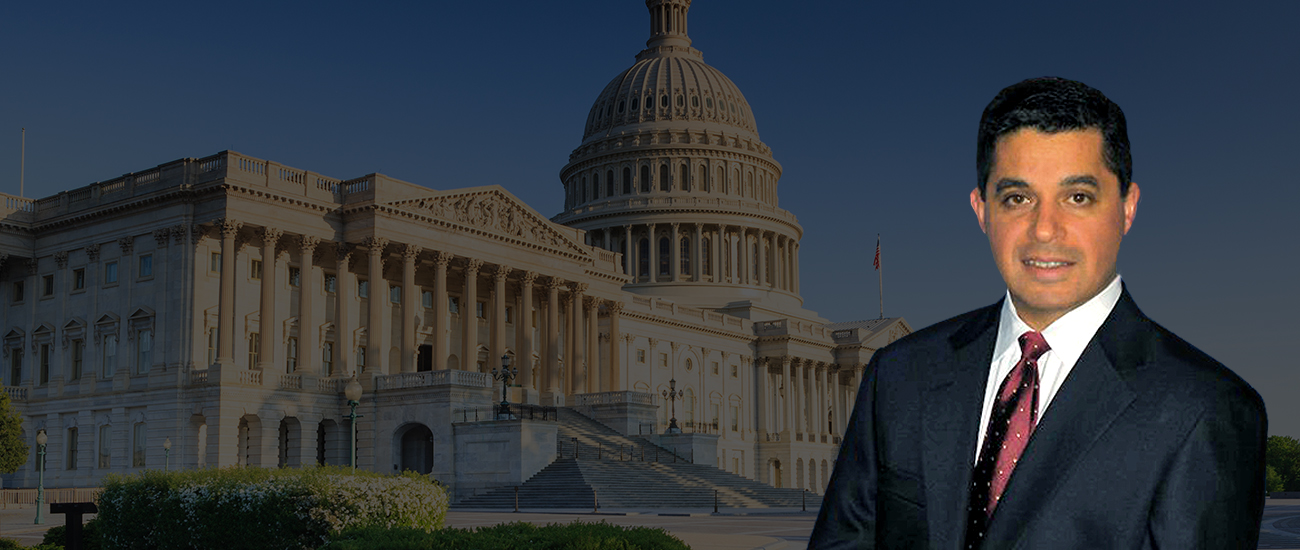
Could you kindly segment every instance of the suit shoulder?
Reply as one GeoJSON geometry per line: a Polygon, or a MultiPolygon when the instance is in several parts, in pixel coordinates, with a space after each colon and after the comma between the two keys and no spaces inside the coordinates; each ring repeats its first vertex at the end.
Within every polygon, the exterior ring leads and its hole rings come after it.
{"type": "Polygon", "coordinates": [[[1151,337],[1147,356],[1150,366],[1156,370],[1155,374],[1170,383],[1167,387],[1181,388],[1191,396],[1220,401],[1224,400],[1241,402],[1262,412],[1264,408],[1263,400],[1253,387],[1236,373],[1206,353],[1149,318],[1145,318],[1151,337]]]}
{"type": "Polygon", "coordinates": [[[943,349],[950,349],[952,340],[957,337],[962,337],[968,332],[990,328],[996,328],[997,316],[1001,302],[992,305],[970,311],[936,323],[913,332],[891,343],[878,351],[877,356],[891,357],[933,352],[937,346],[943,346],[943,349]]]}

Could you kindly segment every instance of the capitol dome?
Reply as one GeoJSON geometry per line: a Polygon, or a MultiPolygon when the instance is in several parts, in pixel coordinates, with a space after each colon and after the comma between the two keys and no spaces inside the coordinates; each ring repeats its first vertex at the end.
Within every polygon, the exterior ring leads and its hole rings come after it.
{"type": "Polygon", "coordinates": [[[622,71],[601,90],[588,113],[580,142],[559,174],[565,193],[564,210],[551,220],[585,231],[587,242],[620,255],[626,290],[647,296],[671,297],[678,304],[707,308],[748,318],[778,318],[803,309],[799,295],[798,252],[802,229],[794,215],[779,207],[777,189],[782,169],[758,134],[754,114],[740,89],[720,71],[706,63],[687,35],[687,14],[692,0],[646,0],[652,33],[632,66],[622,71]]]}

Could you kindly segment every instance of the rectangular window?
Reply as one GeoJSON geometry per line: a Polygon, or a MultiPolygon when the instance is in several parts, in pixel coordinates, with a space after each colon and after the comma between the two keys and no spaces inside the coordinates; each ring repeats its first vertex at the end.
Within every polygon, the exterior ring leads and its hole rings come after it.
{"type": "Polygon", "coordinates": [[[459,314],[459,298],[454,296],[449,298],[449,312],[455,314],[459,314]]]}
{"type": "Polygon", "coordinates": [[[485,319],[486,315],[486,303],[481,301],[476,302],[476,317],[481,319],[485,319]]]}
{"type": "Polygon", "coordinates": [[[505,322],[508,324],[513,323],[513,310],[512,306],[507,306],[505,309],[505,322]]]}
{"type": "Polygon", "coordinates": [[[102,360],[101,373],[103,378],[110,378],[116,369],[117,362],[116,358],[117,352],[117,342],[118,338],[116,334],[108,334],[103,336],[103,344],[104,350],[102,360]]]}
{"type": "Polygon", "coordinates": [[[146,374],[151,366],[152,352],[152,330],[141,330],[137,335],[137,347],[136,374],[146,374]]]}
{"type": "Polygon", "coordinates": [[[150,278],[153,276],[152,269],[152,254],[147,254],[139,257],[138,262],[138,278],[150,278]]]}
{"type": "Polygon", "coordinates": [[[358,278],[357,285],[357,296],[360,298],[368,298],[368,280],[364,279],[358,278]]]}
{"type": "Polygon", "coordinates": [[[9,386],[19,386],[21,381],[21,375],[24,352],[21,347],[10,348],[10,361],[9,386]]]}
{"type": "Polygon", "coordinates": [[[65,467],[68,471],[77,469],[78,450],[78,430],[75,426],[67,430],[67,461],[65,467]]]}
{"type": "Polygon", "coordinates": [[[659,365],[661,367],[668,367],[668,355],[665,353],[660,353],[659,356],[660,360],[659,365]]]}
{"type": "Polygon", "coordinates": [[[402,288],[399,286],[393,285],[395,286],[390,286],[390,290],[389,295],[390,303],[395,304],[401,304],[401,298],[402,288]]]}
{"type": "Polygon", "coordinates": [[[104,281],[106,285],[116,284],[118,281],[118,263],[115,261],[105,263],[105,276],[104,281]]]}
{"type": "Polygon", "coordinates": [[[333,363],[333,343],[328,341],[323,343],[322,350],[322,357],[323,371],[326,376],[331,376],[334,374],[333,363]]]}
{"type": "Polygon", "coordinates": [[[260,345],[260,333],[250,333],[249,338],[249,345],[248,358],[249,356],[248,368],[252,368],[258,365],[260,345]]]}
{"type": "Polygon", "coordinates": [[[42,276],[42,297],[49,297],[54,295],[54,275],[52,274],[42,276]]]}
{"type": "Polygon", "coordinates": [[[49,381],[50,360],[51,348],[50,344],[40,344],[39,351],[39,362],[40,366],[39,371],[39,381],[40,385],[46,385],[49,381]]]}
{"type": "Polygon", "coordinates": [[[81,379],[83,368],[84,346],[84,340],[73,340],[71,344],[71,351],[72,359],[71,364],[70,381],[75,381],[81,379]]]}
{"type": "Polygon", "coordinates": [[[433,293],[430,291],[422,291],[421,295],[422,303],[423,308],[433,308],[433,293]]]}
{"type": "Polygon", "coordinates": [[[324,287],[327,293],[335,293],[337,290],[337,276],[330,274],[324,274],[324,287]]]}
{"type": "Polygon", "coordinates": [[[738,366],[734,364],[732,365],[731,366],[731,377],[734,378],[738,378],[738,366]]]}
{"type": "Polygon", "coordinates": [[[739,406],[733,405],[730,410],[731,410],[731,431],[736,432],[738,431],[739,423],[739,406]]]}
{"type": "Polygon", "coordinates": [[[132,467],[141,468],[146,466],[146,451],[147,447],[146,436],[146,428],[144,423],[136,423],[133,428],[133,440],[132,467]]]}
{"type": "Polygon", "coordinates": [[[73,269],[73,281],[72,290],[84,290],[86,281],[85,278],[85,269],[83,268],[73,269]]]}
{"type": "Polygon", "coordinates": [[[250,259],[250,278],[254,280],[260,280],[262,275],[262,261],[258,259],[250,259]]]}
{"type": "Polygon", "coordinates": [[[209,271],[220,273],[222,266],[222,256],[221,252],[210,252],[210,258],[209,271]]]}
{"type": "Polygon", "coordinates": [[[636,353],[638,363],[646,363],[646,350],[642,349],[637,349],[637,355],[636,353]]]}
{"type": "Polygon", "coordinates": [[[357,351],[357,359],[356,361],[358,371],[364,371],[366,364],[366,346],[358,346],[357,351]]]}
{"type": "Polygon", "coordinates": [[[286,354],[286,372],[291,374],[296,371],[297,367],[298,353],[298,339],[295,337],[288,338],[286,354]]]}
{"type": "Polygon", "coordinates": [[[290,286],[297,287],[301,286],[301,272],[300,268],[291,266],[290,265],[288,277],[290,286]]]}
{"type": "Polygon", "coordinates": [[[101,425],[99,429],[98,454],[98,468],[106,469],[111,467],[111,425],[101,425]]]}
{"type": "Polygon", "coordinates": [[[211,365],[215,363],[217,344],[217,328],[209,328],[207,332],[207,365],[211,365]]]}
{"type": "Polygon", "coordinates": [[[15,281],[12,286],[12,302],[19,303],[23,301],[24,297],[24,281],[15,281]]]}
{"type": "Polygon", "coordinates": [[[711,403],[711,412],[712,418],[711,423],[715,426],[719,426],[720,406],[718,403],[711,403]]]}
{"type": "Polygon", "coordinates": [[[713,375],[718,375],[720,372],[719,368],[720,370],[719,362],[715,361],[714,361],[712,362],[711,363],[711,371],[713,375]]]}

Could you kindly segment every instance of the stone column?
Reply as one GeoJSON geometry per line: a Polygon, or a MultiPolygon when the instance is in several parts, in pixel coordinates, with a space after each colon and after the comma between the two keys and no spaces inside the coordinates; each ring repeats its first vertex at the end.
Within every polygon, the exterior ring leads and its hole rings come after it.
{"type": "Polygon", "coordinates": [[[610,360],[607,386],[609,391],[618,391],[621,386],[621,358],[619,346],[619,342],[622,338],[619,326],[619,320],[623,306],[623,302],[611,301],[606,306],[609,313],[609,335],[610,349],[609,354],[610,360]]]}
{"type": "Polygon", "coordinates": [[[447,370],[446,360],[449,354],[450,315],[448,302],[447,285],[447,267],[454,255],[444,251],[439,251],[434,254],[435,278],[433,295],[434,301],[433,353],[432,370],[447,370]]]}
{"type": "MultiPolygon", "coordinates": [[[[629,275],[634,274],[636,270],[634,262],[635,260],[635,249],[634,242],[632,238],[632,232],[631,225],[623,225],[624,233],[624,274],[629,275]]],[[[632,279],[635,283],[635,278],[632,279]]]]}
{"type": "Polygon", "coordinates": [[[669,268],[670,280],[674,282],[681,280],[681,266],[679,223],[672,223],[671,226],[669,245],[669,268]]]}
{"type": "Polygon", "coordinates": [[[274,350],[276,321],[275,304],[276,245],[283,232],[276,228],[266,227],[262,231],[262,254],[261,293],[259,305],[259,323],[260,343],[258,351],[258,363],[255,367],[261,370],[274,369],[274,350]]]}
{"type": "Polygon", "coordinates": [[[383,255],[389,239],[377,237],[367,237],[362,244],[368,248],[369,265],[368,320],[367,325],[366,370],[377,373],[385,373],[384,352],[385,343],[383,325],[384,302],[388,298],[385,294],[387,290],[383,273],[383,255]]]}
{"type": "Polygon", "coordinates": [[[767,262],[768,258],[767,249],[768,239],[766,231],[758,230],[756,233],[756,245],[758,257],[758,270],[755,275],[759,286],[769,286],[770,278],[770,271],[767,262]]]}
{"type": "Polygon", "coordinates": [[[584,337],[585,324],[583,315],[584,305],[584,294],[588,287],[588,283],[578,283],[572,286],[571,301],[569,309],[570,317],[569,328],[571,332],[568,340],[572,346],[569,355],[573,364],[569,370],[572,379],[570,394],[587,393],[587,384],[589,368],[586,359],[586,343],[584,337]]]}
{"type": "MultiPolygon", "coordinates": [[[[234,365],[233,354],[235,308],[234,307],[236,248],[235,240],[242,225],[239,221],[227,218],[216,221],[216,224],[221,234],[221,269],[219,293],[218,353],[216,361],[222,368],[234,365]]],[[[32,292],[36,292],[34,284],[32,292]]]]}
{"type": "Polygon", "coordinates": [[[494,284],[492,301],[493,307],[490,336],[490,355],[488,362],[489,370],[501,368],[501,358],[505,352],[505,322],[507,298],[506,293],[506,280],[512,269],[504,265],[500,265],[493,271],[493,278],[494,284]]]}
{"type": "Polygon", "coordinates": [[[335,323],[336,341],[335,362],[337,368],[333,375],[351,375],[351,363],[355,353],[355,346],[352,339],[348,305],[353,301],[353,287],[349,282],[351,278],[349,266],[352,249],[346,242],[336,243],[336,283],[335,298],[336,306],[335,323]]]}
{"type": "Polygon", "coordinates": [[[793,278],[793,292],[798,293],[800,289],[799,262],[799,243],[795,242],[793,249],[793,264],[792,268],[793,278]]]}
{"type": "Polygon", "coordinates": [[[692,280],[697,282],[702,281],[704,256],[702,250],[702,234],[703,230],[701,224],[694,224],[693,228],[691,256],[692,280]]]}
{"type": "Polygon", "coordinates": [[[795,398],[793,402],[795,410],[794,418],[793,419],[796,433],[807,433],[806,412],[807,403],[806,386],[804,380],[807,370],[805,361],[799,360],[794,366],[795,398]]]}
{"type": "Polygon", "coordinates": [[[647,241],[649,248],[648,254],[649,256],[649,282],[657,282],[659,275],[659,248],[657,245],[657,239],[655,233],[655,224],[651,223],[647,225],[648,236],[647,241]]]}
{"type": "Polygon", "coordinates": [[[747,240],[747,235],[748,229],[744,227],[740,227],[738,232],[737,261],[738,265],[736,271],[740,284],[746,285],[751,284],[750,271],[751,273],[751,263],[749,257],[751,252],[747,240]]]}
{"type": "MultiPolygon", "coordinates": [[[[767,416],[769,407],[767,391],[768,385],[768,368],[766,359],[761,358],[755,361],[755,381],[756,391],[754,392],[756,399],[754,404],[757,414],[757,432],[765,434],[768,430],[767,416]]],[[[756,439],[756,441],[762,442],[764,439],[756,439]]]]}
{"type": "Polygon", "coordinates": [[[299,347],[298,371],[316,374],[319,372],[317,361],[316,325],[314,321],[314,304],[319,299],[314,289],[315,277],[313,271],[314,251],[322,239],[313,236],[303,235],[299,238],[301,266],[298,321],[299,347]]]}
{"type": "Polygon", "coordinates": [[[584,316],[587,322],[586,337],[586,372],[588,376],[586,392],[591,393],[604,391],[601,384],[602,380],[600,365],[598,345],[599,338],[598,319],[598,309],[601,302],[599,298],[588,296],[584,302],[584,316]]]}
{"type": "Polygon", "coordinates": [[[788,355],[782,358],[782,374],[784,390],[782,407],[783,417],[781,422],[783,431],[787,432],[788,441],[793,441],[795,431],[794,426],[794,387],[792,361],[788,355]]]}
{"type": "Polygon", "coordinates": [[[561,386],[559,367],[557,363],[557,351],[559,347],[559,291],[564,285],[563,280],[551,276],[546,285],[548,293],[547,316],[547,343],[545,360],[547,380],[546,391],[550,395],[546,404],[553,405],[559,403],[554,397],[560,392],[561,386]]]}
{"type": "Polygon", "coordinates": [[[713,261],[711,266],[712,270],[712,280],[715,282],[722,282],[722,275],[723,271],[722,262],[722,240],[723,230],[720,224],[715,230],[715,237],[712,243],[712,250],[710,251],[713,256],[713,261]]]}
{"type": "Polygon", "coordinates": [[[522,387],[526,390],[535,390],[536,386],[533,377],[533,370],[535,366],[532,359],[533,343],[533,286],[538,274],[531,271],[526,271],[521,280],[521,301],[520,314],[517,321],[517,355],[522,387]]]}
{"type": "Polygon", "coordinates": [[[462,330],[462,350],[461,361],[462,369],[473,372],[478,372],[477,361],[478,333],[477,300],[478,273],[484,261],[476,259],[468,259],[464,267],[464,281],[463,302],[461,310],[462,330]]]}
{"type": "Polygon", "coordinates": [[[827,363],[825,367],[823,382],[823,394],[825,402],[823,406],[824,412],[829,413],[828,415],[822,418],[822,434],[828,434],[832,433],[831,426],[832,420],[839,411],[839,407],[836,406],[834,397],[835,379],[836,374],[833,369],[833,365],[827,363]]]}
{"type": "Polygon", "coordinates": [[[403,267],[401,316],[402,322],[401,351],[402,355],[400,365],[401,372],[416,372],[416,367],[416,318],[415,314],[418,302],[417,289],[415,284],[416,262],[422,250],[422,246],[411,244],[402,245],[403,267]]]}

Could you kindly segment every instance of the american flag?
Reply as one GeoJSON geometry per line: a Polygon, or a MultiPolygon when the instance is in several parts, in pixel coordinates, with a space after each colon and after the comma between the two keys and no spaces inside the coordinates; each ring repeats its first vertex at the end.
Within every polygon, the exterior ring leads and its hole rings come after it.
{"type": "Polygon", "coordinates": [[[880,270],[880,239],[878,234],[877,246],[873,263],[876,270],[880,270]]]}

